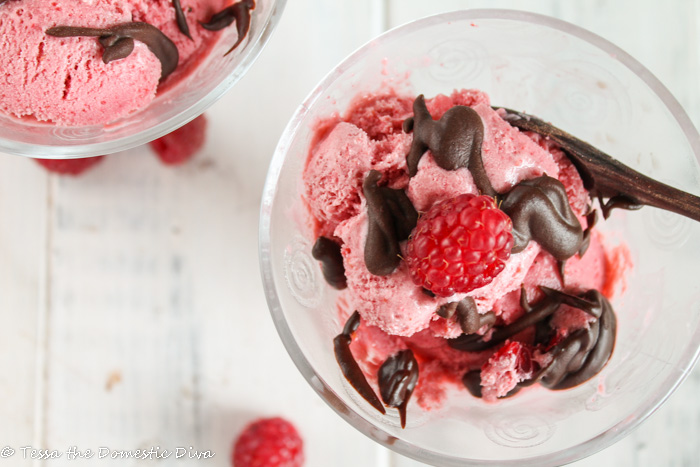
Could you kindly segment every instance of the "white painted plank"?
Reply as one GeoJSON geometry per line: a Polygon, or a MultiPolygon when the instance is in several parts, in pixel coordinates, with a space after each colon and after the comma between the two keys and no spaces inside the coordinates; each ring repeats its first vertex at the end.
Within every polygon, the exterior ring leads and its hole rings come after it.
{"type": "Polygon", "coordinates": [[[19,157],[0,154],[0,250],[0,350],[0,399],[2,403],[0,407],[0,447],[30,444],[35,436],[35,405],[38,401],[36,392],[41,376],[41,351],[43,344],[43,332],[40,326],[46,305],[43,292],[45,287],[42,276],[45,257],[45,224],[47,200],[47,176],[34,162],[19,157]]]}

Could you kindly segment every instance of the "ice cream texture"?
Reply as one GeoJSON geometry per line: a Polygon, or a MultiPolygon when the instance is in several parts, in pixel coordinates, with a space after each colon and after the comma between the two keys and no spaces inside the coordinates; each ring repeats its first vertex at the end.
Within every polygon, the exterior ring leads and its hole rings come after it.
{"type": "MultiPolygon", "coordinates": [[[[0,3],[0,64],[4,77],[0,92],[0,112],[12,117],[29,118],[65,126],[76,126],[108,123],[146,107],[162,89],[171,87],[195,68],[220,37],[220,32],[203,27],[218,13],[224,12],[229,2],[224,0],[5,0],[0,3]]],[[[213,29],[229,26],[234,20],[241,24],[251,18],[241,13],[227,16],[228,23],[215,25],[213,29]]],[[[249,0],[244,0],[238,9],[247,13],[255,4],[249,0]]],[[[247,28],[238,28],[244,35],[247,28]]]]}
{"type": "MultiPolygon", "coordinates": [[[[492,107],[488,96],[479,90],[460,90],[424,100],[390,91],[357,96],[345,114],[331,117],[319,123],[303,173],[303,197],[313,238],[333,241],[339,250],[346,282],[340,281],[337,312],[342,323],[352,315],[361,323],[343,336],[367,381],[384,392],[390,391],[377,373],[400,353],[410,349],[417,363],[417,375],[402,368],[395,369],[393,402],[384,403],[405,411],[405,403],[412,393],[420,406],[429,409],[441,406],[450,387],[461,387],[491,403],[535,381],[554,390],[569,387],[596,374],[608,359],[614,347],[615,317],[605,296],[598,291],[609,293],[629,265],[610,266],[624,255],[624,245],[610,248],[596,229],[591,199],[575,166],[557,145],[537,134],[520,131],[504,119],[504,111],[492,107]],[[376,231],[405,231],[399,224],[409,203],[420,219],[451,200],[466,194],[491,196],[512,220],[514,245],[501,270],[483,287],[442,296],[417,283],[405,257],[413,251],[406,246],[417,235],[416,230],[403,236],[399,232],[373,240],[376,231]],[[370,272],[367,244],[398,244],[398,258],[389,272],[370,272]],[[383,192],[386,200],[378,205],[368,187],[369,179],[378,180],[371,188],[383,192]],[[577,356],[563,362],[561,352],[577,356]],[[392,211],[385,219],[375,212],[392,211]],[[470,134],[467,142],[458,135],[470,134]]],[[[359,376],[343,370],[350,381],[359,376]]]]}

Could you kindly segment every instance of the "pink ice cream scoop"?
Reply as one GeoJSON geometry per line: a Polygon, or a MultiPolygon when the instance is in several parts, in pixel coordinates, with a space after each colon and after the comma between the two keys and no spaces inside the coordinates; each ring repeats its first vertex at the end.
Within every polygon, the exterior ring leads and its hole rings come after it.
{"type": "MultiPolygon", "coordinates": [[[[542,380],[555,389],[592,377],[609,358],[614,340],[614,314],[600,290],[609,291],[620,276],[610,265],[612,253],[594,227],[590,196],[575,166],[556,145],[536,134],[520,131],[503,118],[503,112],[492,108],[487,95],[473,89],[430,98],[401,96],[391,92],[359,96],[344,116],[323,122],[315,135],[303,175],[304,197],[314,235],[338,246],[336,272],[343,269],[345,278],[338,303],[340,319],[354,316],[353,334],[342,337],[347,344],[352,339],[352,353],[362,371],[353,373],[355,387],[377,386],[386,405],[402,411],[412,394],[424,409],[439,407],[450,387],[464,387],[489,403],[514,394],[520,387],[542,380]],[[488,210],[503,211],[515,242],[504,264],[480,288],[463,290],[442,285],[453,274],[462,274],[464,262],[487,257],[495,239],[463,231],[482,229],[480,221],[470,220],[480,208],[463,206],[489,195],[488,210]],[[431,245],[432,250],[412,246],[416,241],[431,245]],[[440,282],[440,293],[432,286],[431,277],[440,282]],[[426,269],[418,275],[414,268],[426,269]]],[[[338,361],[346,368],[347,352],[338,361]]]]}
{"type": "Polygon", "coordinates": [[[19,118],[31,118],[60,125],[91,125],[108,123],[144,108],[163,90],[173,86],[196,67],[199,62],[211,49],[220,36],[216,30],[229,25],[235,20],[250,21],[249,10],[255,4],[249,0],[239,1],[237,12],[230,12],[223,22],[215,16],[226,11],[227,0],[128,0],[6,0],[0,4],[0,62],[4,78],[0,91],[0,113],[19,118]]]}

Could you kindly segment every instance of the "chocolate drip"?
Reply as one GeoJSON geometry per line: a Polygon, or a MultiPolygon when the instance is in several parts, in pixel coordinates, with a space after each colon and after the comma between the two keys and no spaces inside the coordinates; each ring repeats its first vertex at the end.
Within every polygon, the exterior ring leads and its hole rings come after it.
{"type": "Polygon", "coordinates": [[[458,302],[453,302],[443,305],[437,310],[437,314],[442,317],[447,319],[452,318],[456,314],[458,322],[464,334],[474,334],[485,325],[492,326],[496,320],[496,316],[492,311],[482,314],[478,312],[474,298],[467,297],[458,302]]]}
{"type": "Polygon", "coordinates": [[[471,395],[478,398],[482,398],[481,374],[481,370],[475,370],[467,372],[463,375],[462,382],[471,395]]]}
{"type": "Polygon", "coordinates": [[[648,205],[680,214],[700,222],[700,197],[692,195],[654,180],[630,168],[589,144],[533,116],[502,108],[506,112],[504,117],[510,124],[522,130],[534,132],[544,136],[558,144],[576,167],[587,189],[595,196],[617,199],[614,203],[615,207],[635,208],[639,205],[648,205]],[[623,204],[618,201],[624,199],[623,204]]]}
{"type": "Polygon", "coordinates": [[[118,38],[115,36],[103,36],[98,39],[101,45],[105,48],[102,59],[105,64],[128,57],[132,52],[135,46],[135,42],[134,39],[128,37],[124,38],[118,38]]]}
{"type": "Polygon", "coordinates": [[[345,324],[342,331],[342,335],[352,336],[356,332],[359,327],[361,323],[361,318],[359,312],[355,311],[348,319],[345,324]]]}
{"type": "Polygon", "coordinates": [[[200,22],[200,25],[204,28],[211,31],[218,31],[227,27],[232,24],[235,19],[233,12],[233,7],[229,6],[223,10],[213,15],[207,23],[200,22]]]}
{"type": "Polygon", "coordinates": [[[9,1],[7,0],[0,0],[0,5],[4,4],[6,1],[9,1]]]}
{"type": "Polygon", "coordinates": [[[529,313],[532,309],[527,296],[527,292],[525,287],[524,284],[521,284],[521,293],[519,302],[521,307],[524,310],[529,313]]]}
{"type": "Polygon", "coordinates": [[[604,219],[608,219],[611,211],[616,208],[628,210],[640,210],[643,206],[633,199],[625,195],[618,195],[609,198],[607,202],[603,202],[603,196],[599,197],[600,204],[604,219]]]}
{"type": "Polygon", "coordinates": [[[508,338],[548,317],[556,311],[560,304],[558,301],[550,299],[544,299],[532,307],[531,311],[512,323],[508,325],[494,329],[488,342],[483,340],[483,336],[476,334],[466,335],[462,335],[454,339],[448,339],[448,345],[456,350],[469,351],[469,352],[485,350],[496,346],[503,343],[508,338]]]}
{"type": "Polygon", "coordinates": [[[232,52],[244,39],[249,30],[251,21],[251,12],[255,7],[255,0],[242,0],[213,15],[208,22],[199,24],[204,28],[211,31],[217,31],[227,27],[235,21],[238,35],[237,40],[234,44],[224,55],[225,56],[232,52]]]}
{"type": "Polygon", "coordinates": [[[559,304],[564,304],[581,310],[596,318],[600,317],[600,313],[591,311],[591,303],[587,299],[545,286],[540,286],[540,290],[546,294],[548,300],[554,301],[559,304]]]}
{"type": "Polygon", "coordinates": [[[322,272],[328,284],[337,289],[341,290],[347,288],[347,282],[344,269],[343,258],[341,254],[341,246],[329,238],[321,236],[317,240],[312,248],[312,256],[322,264],[322,272]]]}
{"type": "Polygon", "coordinates": [[[546,347],[552,340],[556,335],[556,331],[551,325],[552,314],[535,324],[535,328],[534,345],[542,345],[546,347]]]}
{"type": "MultiPolygon", "coordinates": [[[[557,269],[560,279],[560,281],[563,287],[565,284],[565,272],[566,260],[557,260],[557,269]]],[[[578,251],[580,248],[576,250],[578,251]]]]}
{"type": "Polygon", "coordinates": [[[424,95],[419,95],[413,103],[414,116],[405,120],[403,126],[404,131],[408,132],[413,131],[413,140],[407,159],[409,176],[414,176],[417,172],[418,161],[429,148],[438,166],[446,170],[454,170],[465,167],[469,169],[481,194],[492,196],[496,194],[484,169],[481,152],[484,130],[483,123],[478,113],[468,106],[455,106],[450,109],[437,121],[433,119],[425,104],[424,95]]]}
{"type": "Polygon", "coordinates": [[[363,184],[363,192],[367,201],[368,215],[368,231],[364,253],[364,257],[367,268],[373,275],[387,275],[392,273],[400,262],[400,253],[399,242],[408,238],[418,219],[418,214],[404,191],[377,186],[382,176],[380,172],[371,170],[366,177],[363,184]]]}
{"type": "MultiPolygon", "coordinates": [[[[556,346],[553,352],[554,358],[551,364],[543,370],[537,377],[543,386],[557,390],[571,388],[586,381],[598,373],[608,361],[614,348],[616,329],[616,318],[610,304],[604,296],[596,290],[590,290],[581,297],[568,296],[574,300],[563,302],[576,307],[598,318],[588,329],[582,329],[573,333],[556,346]]],[[[555,293],[566,295],[561,292],[555,293]]]]}
{"type": "Polygon", "coordinates": [[[437,315],[445,319],[450,319],[455,316],[456,310],[460,302],[452,302],[443,305],[438,308],[436,312],[437,315]]]}
{"type": "Polygon", "coordinates": [[[181,33],[188,37],[191,41],[192,39],[186,19],[183,11],[181,5],[180,0],[173,0],[173,4],[175,11],[176,22],[181,33]]]}
{"type": "Polygon", "coordinates": [[[419,373],[418,364],[411,350],[407,349],[399,352],[388,358],[381,366],[378,372],[378,382],[382,399],[387,406],[397,408],[400,415],[401,427],[405,429],[406,415],[406,408],[409,400],[413,392],[418,379],[419,373]]]}
{"type": "Polygon", "coordinates": [[[334,338],[334,350],[337,361],[343,374],[347,380],[356,391],[376,409],[384,415],[386,412],[381,402],[373,389],[369,384],[353,355],[350,349],[350,345],[352,340],[352,335],[358,328],[360,324],[360,318],[359,314],[356,310],[349,318],[344,327],[343,332],[334,338]]]}
{"type": "Polygon", "coordinates": [[[424,288],[422,288],[422,292],[426,295],[432,298],[435,298],[436,296],[433,292],[428,289],[424,288]]]}
{"type": "Polygon", "coordinates": [[[133,49],[133,40],[137,40],[145,44],[158,59],[161,63],[161,81],[174,71],[178,64],[179,56],[177,48],[173,42],[156,27],[144,22],[133,22],[102,29],[95,28],[64,26],[59,26],[48,29],[45,34],[56,37],[98,37],[105,50],[103,57],[103,62],[108,63],[113,60],[127,57],[133,49]]]}
{"type": "Polygon", "coordinates": [[[544,175],[533,179],[522,181],[510,190],[504,197],[501,208],[513,220],[513,231],[514,245],[511,253],[517,253],[525,249],[530,240],[534,240],[557,259],[563,261],[577,253],[582,242],[582,228],[569,204],[565,188],[562,183],[551,177],[544,175]]]}
{"type": "Polygon", "coordinates": [[[586,216],[587,222],[587,228],[584,230],[581,244],[578,251],[578,256],[582,258],[590,245],[590,239],[591,233],[593,229],[597,222],[597,211],[592,209],[586,216]]]}
{"type": "MultiPolygon", "coordinates": [[[[465,387],[470,393],[473,397],[482,398],[481,374],[481,370],[474,370],[468,372],[463,375],[462,382],[465,387]]],[[[521,385],[517,385],[503,396],[498,399],[502,399],[510,397],[514,395],[521,390],[521,385]]]]}

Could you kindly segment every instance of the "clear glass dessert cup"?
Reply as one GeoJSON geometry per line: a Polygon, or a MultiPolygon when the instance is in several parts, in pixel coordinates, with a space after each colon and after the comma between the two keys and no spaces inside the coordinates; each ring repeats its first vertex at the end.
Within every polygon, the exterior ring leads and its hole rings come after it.
{"type": "Polygon", "coordinates": [[[243,76],[253,63],[269,39],[281,16],[286,0],[257,0],[256,6],[251,15],[251,23],[247,36],[233,52],[224,56],[237,38],[235,25],[222,29],[217,43],[196,68],[175,85],[161,93],[144,109],[104,125],[74,126],[60,126],[28,118],[20,119],[0,115],[0,152],[33,157],[57,159],[102,155],[129,149],[146,143],[173,131],[198,116],[219,99],[243,76]]]}
{"type": "Polygon", "coordinates": [[[301,177],[315,123],[336,111],[342,114],[354,96],[389,86],[411,95],[449,93],[456,88],[477,88],[489,93],[492,103],[536,115],[594,145],[641,172],[691,193],[700,194],[700,137],[679,104],[653,75],[625,52],[596,35],[562,21],[530,13],[502,10],[471,10],[431,17],[394,29],[357,50],[326,77],[299,108],[281,138],[271,164],[262,199],[260,241],[261,268],[268,303],[275,325],[292,359],[312,387],[341,417],[372,439],[404,455],[434,465],[560,465],[585,457],[614,443],[635,428],[658,407],[687,376],[697,358],[700,341],[700,284],[693,273],[700,253],[700,225],[688,219],[649,207],[636,212],[615,211],[599,228],[609,241],[626,243],[634,265],[611,301],[618,316],[618,334],[613,356],[599,375],[571,390],[555,391],[535,387],[492,405],[470,396],[466,390],[451,394],[442,410],[424,412],[409,402],[407,427],[401,430],[395,412],[382,417],[346,383],[333,354],[333,337],[343,329],[336,312],[336,292],[324,282],[318,263],[311,257],[312,240],[303,229],[301,198],[301,177]]]}

